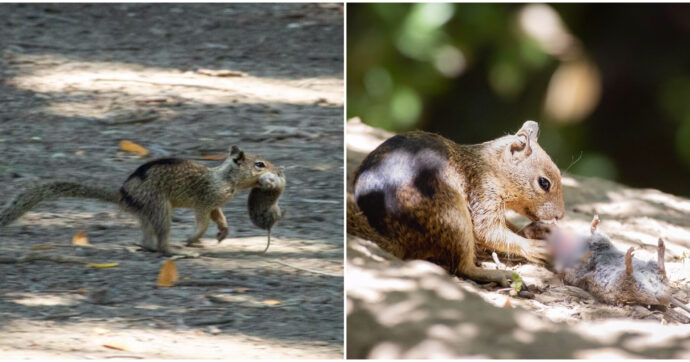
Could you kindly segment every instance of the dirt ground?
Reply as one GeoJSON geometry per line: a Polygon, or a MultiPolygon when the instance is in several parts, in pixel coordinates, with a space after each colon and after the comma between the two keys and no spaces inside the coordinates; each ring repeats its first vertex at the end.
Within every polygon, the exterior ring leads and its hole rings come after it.
{"type": "MultiPolygon", "coordinates": [[[[156,287],[157,275],[166,258],[136,248],[141,236],[135,218],[112,205],[96,201],[68,199],[45,202],[0,232],[0,310],[0,358],[343,358],[343,260],[343,9],[341,5],[317,4],[0,4],[0,203],[37,180],[64,179],[115,188],[140,164],[157,157],[169,156],[196,159],[210,167],[222,162],[201,160],[204,156],[225,154],[234,143],[285,168],[288,186],[279,203],[287,216],[273,228],[273,242],[267,256],[257,253],[265,247],[265,232],[253,227],[246,213],[247,192],[240,192],[223,208],[230,226],[229,238],[217,245],[214,225],[205,234],[201,257],[175,260],[181,280],[206,282],[207,285],[156,287]],[[31,254],[61,256],[96,263],[120,263],[112,268],[88,268],[78,262],[39,261],[16,263],[7,260],[31,254]],[[145,146],[152,153],[144,158],[118,149],[121,139],[145,146]],[[72,236],[83,229],[92,247],[71,246],[72,236]],[[50,249],[31,250],[41,244],[50,249]]],[[[173,243],[179,245],[193,230],[193,214],[188,210],[176,210],[171,234],[173,243]]]]}
{"type": "MultiPolygon", "coordinates": [[[[675,307],[665,309],[638,305],[613,306],[599,302],[585,290],[564,284],[558,276],[544,267],[518,261],[500,260],[532,287],[533,299],[513,297],[496,285],[482,284],[452,276],[439,266],[425,261],[401,261],[369,241],[348,234],[347,263],[347,358],[664,358],[690,358],[690,313],[675,307]]],[[[609,181],[564,174],[562,181],[567,215],[558,225],[580,234],[589,233],[592,215],[596,213],[602,218],[598,230],[608,235],[619,251],[635,247],[635,257],[645,260],[656,260],[656,245],[659,237],[666,241],[665,266],[673,296],[687,305],[690,298],[690,200],[651,189],[634,189],[609,181]]],[[[372,128],[355,119],[347,122],[347,146],[348,192],[352,191],[353,172],[367,154],[392,134],[372,128]]],[[[519,226],[530,222],[521,216],[508,215],[519,226]]],[[[492,260],[481,264],[488,269],[498,268],[492,260]]]]}

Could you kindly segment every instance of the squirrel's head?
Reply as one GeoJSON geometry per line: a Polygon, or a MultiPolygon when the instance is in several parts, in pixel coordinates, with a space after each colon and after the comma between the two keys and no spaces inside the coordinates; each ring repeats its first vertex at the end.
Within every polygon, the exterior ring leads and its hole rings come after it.
{"type": "Polygon", "coordinates": [[[499,139],[501,148],[502,168],[504,184],[504,191],[506,195],[506,207],[519,213],[534,221],[546,221],[562,219],[565,214],[560,171],[548,155],[537,143],[539,128],[537,123],[533,121],[527,121],[515,135],[506,136],[499,139]]]}
{"type": "Polygon", "coordinates": [[[236,146],[232,146],[228,157],[225,162],[227,164],[228,176],[236,180],[238,188],[251,188],[259,186],[260,181],[265,174],[282,175],[282,170],[272,164],[268,161],[256,155],[247,153],[241,150],[236,146]]]}

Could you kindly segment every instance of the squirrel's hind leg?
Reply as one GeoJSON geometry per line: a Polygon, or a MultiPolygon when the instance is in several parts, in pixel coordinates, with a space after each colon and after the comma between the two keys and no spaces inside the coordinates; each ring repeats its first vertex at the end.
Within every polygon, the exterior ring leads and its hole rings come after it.
{"type": "Polygon", "coordinates": [[[172,215],[172,205],[167,201],[162,199],[157,202],[151,201],[149,205],[141,211],[141,218],[146,219],[153,231],[157,240],[157,251],[164,253],[169,253],[169,238],[172,215]]]}
{"type": "Polygon", "coordinates": [[[151,224],[146,217],[140,217],[140,222],[143,235],[141,246],[149,251],[157,251],[157,246],[155,242],[155,233],[153,228],[151,224]]]}

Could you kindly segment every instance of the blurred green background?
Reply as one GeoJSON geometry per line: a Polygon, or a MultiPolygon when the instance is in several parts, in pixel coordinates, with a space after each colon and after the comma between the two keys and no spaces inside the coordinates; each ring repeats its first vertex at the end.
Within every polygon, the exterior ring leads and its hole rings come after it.
{"type": "Polygon", "coordinates": [[[460,143],[477,143],[515,132],[526,119],[539,121],[541,128],[539,142],[561,169],[576,174],[612,179],[636,187],[650,187],[690,197],[690,4],[395,4],[347,4],[347,114],[373,126],[396,132],[420,129],[439,133],[460,143]]]}

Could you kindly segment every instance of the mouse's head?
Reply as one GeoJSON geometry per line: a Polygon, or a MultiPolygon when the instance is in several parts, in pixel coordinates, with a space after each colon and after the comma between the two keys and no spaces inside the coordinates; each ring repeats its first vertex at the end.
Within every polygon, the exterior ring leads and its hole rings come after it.
{"type": "Polygon", "coordinates": [[[502,147],[500,156],[502,160],[501,174],[504,183],[503,187],[506,194],[506,207],[519,213],[534,221],[555,221],[563,218],[565,214],[560,171],[548,155],[537,143],[539,128],[537,122],[527,120],[516,134],[500,138],[498,144],[502,147]]]}

